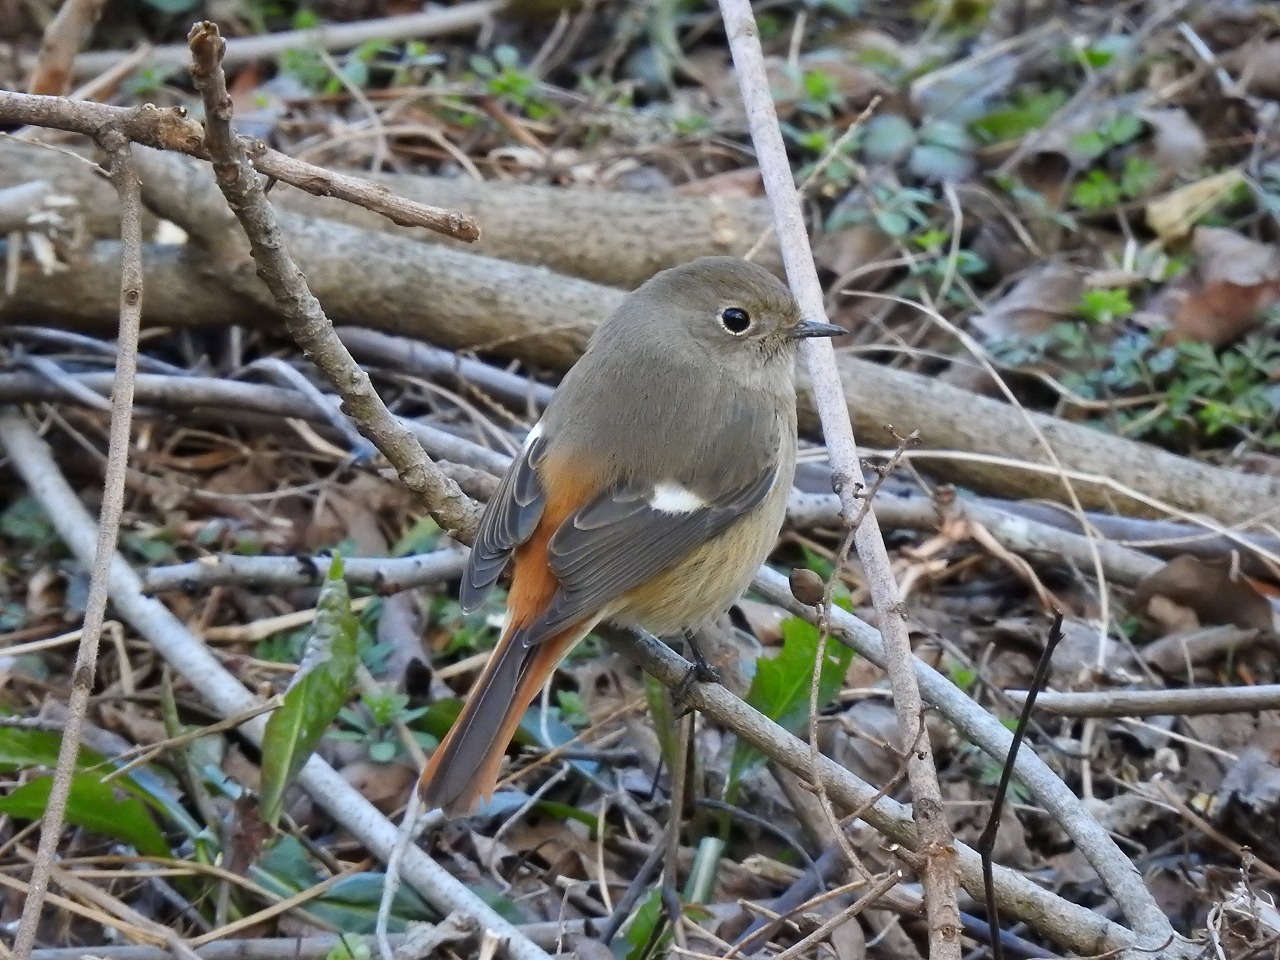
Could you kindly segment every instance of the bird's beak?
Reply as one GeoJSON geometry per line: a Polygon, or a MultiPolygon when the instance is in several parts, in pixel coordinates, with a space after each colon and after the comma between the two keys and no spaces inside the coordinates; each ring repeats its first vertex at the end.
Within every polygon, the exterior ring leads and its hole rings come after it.
{"type": "Polygon", "coordinates": [[[844,335],[848,332],[842,327],[829,323],[811,320],[802,320],[788,330],[788,338],[795,339],[826,338],[844,335]]]}

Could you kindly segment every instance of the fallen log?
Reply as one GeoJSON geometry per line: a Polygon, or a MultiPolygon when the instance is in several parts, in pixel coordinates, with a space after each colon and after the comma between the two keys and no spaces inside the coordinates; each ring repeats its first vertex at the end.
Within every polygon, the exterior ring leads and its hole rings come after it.
{"type": "MultiPolygon", "coordinates": [[[[369,210],[329,197],[318,197],[281,182],[272,189],[271,198],[283,210],[430,243],[438,243],[513,262],[548,267],[556,272],[626,289],[634,288],[660,270],[706,255],[744,255],[769,228],[772,216],[764,199],[683,196],[668,192],[642,193],[553,187],[424,175],[352,171],[402,197],[473,215],[483,225],[480,239],[466,244],[420,228],[404,228],[369,210]]],[[[0,188],[27,183],[35,171],[58,193],[78,197],[88,233],[101,239],[118,236],[118,201],[112,185],[75,156],[15,141],[0,140],[0,188]]],[[[778,250],[771,237],[754,259],[780,274],[778,250]]],[[[86,159],[92,155],[91,145],[78,148],[86,159]]]]}
{"type": "MultiPolygon", "coordinates": [[[[1049,444],[1083,506],[1158,517],[1166,505],[1175,513],[1204,515],[1225,524],[1247,524],[1280,511],[1280,480],[1212,466],[1125,438],[979,396],[931,378],[888,368],[842,353],[839,365],[851,416],[863,446],[895,447],[895,433],[919,432],[920,449],[911,456],[933,458],[933,473],[950,482],[1011,498],[1067,499],[1063,477],[1044,447],[1049,444]]],[[[280,217],[291,249],[332,321],[419,338],[450,349],[479,351],[561,371],[575,361],[594,327],[623,297],[620,290],[534,267],[324,219],[286,213],[280,217]]],[[[195,235],[204,232],[209,252],[200,263],[194,245],[176,253],[149,247],[144,319],[154,324],[215,323],[270,324],[273,311],[248,259],[218,240],[224,233],[209,211],[226,209],[206,200],[214,188],[192,160],[138,150],[147,202],[195,235]]],[[[0,321],[54,317],[70,326],[112,327],[117,319],[118,244],[101,243],[66,272],[47,277],[26,270],[14,296],[0,306],[0,321]]],[[[802,426],[817,429],[807,389],[801,388],[802,426]]]]}

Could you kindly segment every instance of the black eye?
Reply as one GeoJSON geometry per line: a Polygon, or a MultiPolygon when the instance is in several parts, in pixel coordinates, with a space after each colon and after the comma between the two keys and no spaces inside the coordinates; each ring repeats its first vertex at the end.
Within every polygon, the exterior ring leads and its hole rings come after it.
{"type": "Polygon", "coordinates": [[[734,335],[742,335],[751,327],[751,317],[745,310],[735,307],[730,307],[723,310],[719,317],[721,324],[725,330],[734,335]]]}

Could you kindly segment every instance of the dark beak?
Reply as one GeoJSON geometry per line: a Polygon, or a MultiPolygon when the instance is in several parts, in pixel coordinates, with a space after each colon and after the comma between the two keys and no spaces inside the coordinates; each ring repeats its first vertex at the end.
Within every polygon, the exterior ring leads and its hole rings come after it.
{"type": "Polygon", "coordinates": [[[842,327],[829,323],[810,320],[803,320],[789,329],[788,334],[790,339],[826,338],[844,335],[848,332],[842,327]]]}

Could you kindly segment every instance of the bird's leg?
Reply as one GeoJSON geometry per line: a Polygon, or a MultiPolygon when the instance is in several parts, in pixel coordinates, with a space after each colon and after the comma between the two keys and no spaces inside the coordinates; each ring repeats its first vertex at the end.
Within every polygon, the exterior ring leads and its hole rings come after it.
{"type": "Polygon", "coordinates": [[[674,697],[683,712],[688,712],[684,702],[694,683],[718,683],[720,679],[719,671],[708,661],[697,643],[695,630],[684,630],[684,651],[693,664],[674,692],[674,697]]]}

